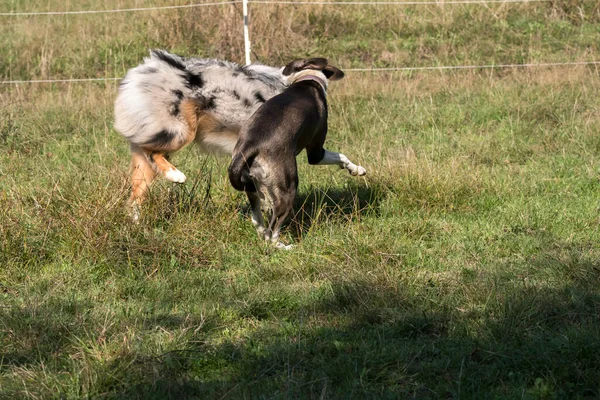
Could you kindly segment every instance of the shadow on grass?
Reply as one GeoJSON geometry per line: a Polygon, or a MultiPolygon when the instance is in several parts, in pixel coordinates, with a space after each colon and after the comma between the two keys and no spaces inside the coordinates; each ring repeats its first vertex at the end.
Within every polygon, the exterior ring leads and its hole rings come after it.
{"type": "Polygon", "coordinates": [[[17,307],[3,306],[0,310],[0,333],[4,338],[3,342],[8,345],[3,348],[0,358],[0,373],[10,366],[25,367],[29,365],[49,362],[55,354],[59,354],[64,351],[73,335],[84,333],[81,329],[86,321],[79,320],[77,316],[82,310],[87,308],[91,305],[76,301],[66,304],[61,302],[42,305],[31,305],[23,307],[17,307]]]}
{"type": "MultiPolygon", "coordinates": [[[[108,312],[103,325],[99,325],[97,320],[90,316],[90,311],[93,307],[93,303],[63,299],[44,304],[15,307],[6,306],[0,309],[0,339],[10,346],[5,346],[0,354],[0,373],[4,372],[11,367],[24,367],[42,364],[52,364],[58,354],[68,353],[80,344],[87,341],[91,342],[89,349],[96,347],[100,348],[108,336],[114,334],[113,330],[118,330],[111,321],[108,312]]],[[[142,329],[173,329],[189,326],[199,327],[203,330],[209,330],[215,327],[200,317],[157,312],[145,317],[139,317],[134,321],[118,321],[128,326],[136,325],[142,329]]]]}
{"type": "MultiPolygon", "coordinates": [[[[386,286],[375,280],[345,279],[332,282],[330,288],[305,305],[281,311],[266,320],[260,306],[250,303],[240,310],[250,321],[262,320],[261,327],[246,336],[214,345],[190,345],[181,351],[141,361],[128,371],[129,383],[114,392],[120,398],[412,398],[519,398],[542,399],[565,398],[598,398],[600,394],[600,296],[597,276],[594,284],[576,279],[569,280],[559,289],[499,281],[478,282],[468,275],[463,285],[480,286],[482,301],[472,309],[463,308],[461,303],[447,299],[453,295],[442,285],[432,282],[415,291],[414,285],[386,286]]],[[[600,263],[578,262],[575,255],[570,268],[596,270],[600,263]]]]}
{"type": "Polygon", "coordinates": [[[314,224],[324,221],[343,222],[360,218],[367,215],[378,215],[381,200],[386,196],[388,191],[379,185],[363,186],[356,183],[342,187],[331,187],[324,189],[311,187],[298,194],[294,205],[295,215],[288,224],[297,238],[306,234],[314,224]]]}
{"type": "MultiPolygon", "coordinates": [[[[298,193],[294,202],[294,215],[283,224],[282,230],[291,232],[294,239],[299,239],[305,236],[311,229],[315,225],[326,222],[331,223],[344,223],[352,220],[356,220],[368,215],[375,216],[379,215],[380,203],[391,191],[376,183],[369,186],[369,187],[354,183],[343,187],[329,187],[325,189],[316,187],[309,187],[298,193]]],[[[250,219],[251,209],[244,195],[241,205],[245,219],[250,219]]]]}
{"type": "MultiPolygon", "coordinates": [[[[257,327],[233,337],[225,333],[227,321],[214,320],[197,332],[189,333],[179,348],[152,355],[144,354],[144,345],[96,364],[94,384],[80,391],[93,398],[163,399],[168,398],[416,398],[521,398],[542,399],[565,398],[598,398],[600,394],[600,322],[599,263],[580,256],[584,251],[571,245],[553,244],[526,262],[530,268],[563,268],[565,279],[559,288],[528,284],[526,280],[466,274],[451,288],[439,281],[411,282],[386,280],[381,277],[339,277],[308,300],[265,312],[271,299],[267,297],[222,306],[231,314],[257,327]],[[210,329],[219,340],[205,340],[210,329]]],[[[83,311],[89,304],[54,302],[40,308],[10,311],[2,315],[3,333],[12,335],[22,349],[8,349],[2,359],[2,367],[57,363],[57,354],[63,354],[58,364],[69,364],[74,340],[88,337],[96,328],[83,311]]],[[[120,319],[121,330],[129,325],[146,330],[171,330],[185,325],[185,318],[175,315],[158,314],[145,317],[135,316],[120,319]]],[[[90,336],[97,342],[98,332],[90,336]]],[[[189,325],[205,324],[199,320],[189,325]]]]}
{"type": "Polygon", "coordinates": [[[180,214],[201,213],[206,212],[211,209],[215,205],[212,198],[213,176],[214,165],[212,157],[204,157],[202,162],[198,169],[191,174],[185,184],[174,184],[164,179],[158,179],[154,182],[147,199],[143,206],[143,215],[146,215],[151,221],[161,223],[170,221],[180,214]]]}

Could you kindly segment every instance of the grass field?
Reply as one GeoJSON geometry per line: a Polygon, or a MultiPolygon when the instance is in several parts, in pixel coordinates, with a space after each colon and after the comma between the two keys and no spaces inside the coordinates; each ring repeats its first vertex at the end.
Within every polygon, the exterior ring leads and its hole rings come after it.
{"type": "MultiPolygon", "coordinates": [[[[343,81],[331,83],[329,149],[343,152],[370,172],[366,178],[354,178],[334,167],[309,167],[302,154],[299,158],[301,184],[294,217],[284,230],[284,240],[298,246],[292,251],[275,251],[258,240],[247,214],[245,197],[231,188],[226,177],[227,159],[202,155],[192,146],[174,155],[174,162],[189,178],[184,186],[157,181],[140,224],[132,224],[126,214],[128,146],[111,126],[117,82],[95,83],[0,85],[0,399],[94,398],[211,398],[589,399],[600,397],[600,100],[600,71],[593,66],[518,69],[398,73],[349,72],[343,81]]],[[[341,68],[489,64],[600,60],[600,18],[598,2],[566,0],[546,3],[391,7],[377,6],[251,5],[253,59],[279,66],[295,57],[325,55],[341,68]]],[[[119,77],[156,46],[183,53],[243,61],[239,4],[171,11],[68,16],[0,17],[0,79],[119,77]]],[[[175,4],[169,1],[88,0],[79,2],[17,0],[0,3],[0,11],[105,9],[175,4]]]]}

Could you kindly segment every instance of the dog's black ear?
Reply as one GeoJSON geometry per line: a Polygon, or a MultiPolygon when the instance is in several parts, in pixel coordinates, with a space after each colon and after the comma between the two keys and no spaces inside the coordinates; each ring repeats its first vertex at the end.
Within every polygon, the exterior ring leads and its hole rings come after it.
{"type": "Polygon", "coordinates": [[[311,69],[320,70],[322,71],[328,64],[328,60],[324,58],[313,58],[306,60],[306,64],[305,65],[302,69],[311,69]]]}
{"type": "Polygon", "coordinates": [[[282,73],[285,76],[291,75],[291,74],[300,70],[301,70],[306,63],[306,59],[297,59],[293,61],[286,65],[282,73]]]}
{"type": "Polygon", "coordinates": [[[329,65],[327,65],[323,70],[323,72],[327,78],[329,80],[334,81],[342,79],[345,75],[343,71],[333,66],[329,65]]]}
{"type": "Polygon", "coordinates": [[[312,58],[308,59],[297,59],[293,61],[286,65],[282,73],[285,76],[291,75],[293,73],[303,70],[309,69],[322,70],[327,67],[328,60],[324,58],[312,58]]]}

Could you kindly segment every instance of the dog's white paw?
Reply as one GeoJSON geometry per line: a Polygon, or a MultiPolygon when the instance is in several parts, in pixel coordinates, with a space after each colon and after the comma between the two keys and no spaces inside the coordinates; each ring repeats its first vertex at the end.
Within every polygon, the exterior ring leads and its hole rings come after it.
{"type": "Polygon", "coordinates": [[[279,235],[272,237],[269,235],[268,231],[264,231],[263,234],[266,241],[271,243],[274,247],[278,249],[289,250],[293,249],[296,246],[291,244],[290,245],[286,245],[282,242],[279,239],[279,235]]]}
{"type": "Polygon", "coordinates": [[[138,224],[140,223],[140,216],[141,216],[139,204],[135,203],[130,206],[128,213],[133,223],[138,224]]]}
{"type": "Polygon", "coordinates": [[[361,166],[352,165],[347,168],[348,172],[353,176],[363,176],[367,173],[365,168],[361,166]]]}
{"type": "Polygon", "coordinates": [[[168,180],[172,182],[179,183],[184,183],[186,180],[186,176],[180,171],[176,169],[172,170],[170,170],[166,172],[164,176],[168,180]]]}
{"type": "Polygon", "coordinates": [[[286,245],[283,243],[279,241],[273,243],[276,248],[279,249],[288,250],[292,250],[295,246],[291,244],[290,245],[286,245]]]}

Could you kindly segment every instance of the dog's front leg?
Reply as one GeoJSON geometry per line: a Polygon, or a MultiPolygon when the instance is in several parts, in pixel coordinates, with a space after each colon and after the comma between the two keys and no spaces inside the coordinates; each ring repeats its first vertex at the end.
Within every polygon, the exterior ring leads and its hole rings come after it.
{"type": "Polygon", "coordinates": [[[315,164],[318,165],[339,165],[341,168],[345,168],[351,175],[356,176],[362,176],[366,174],[366,169],[361,166],[358,166],[351,162],[344,154],[340,153],[333,152],[323,149],[323,158],[315,164]]]}
{"type": "Polygon", "coordinates": [[[253,225],[257,231],[258,234],[261,238],[264,237],[265,228],[264,224],[264,220],[261,208],[261,202],[260,198],[257,193],[253,192],[246,192],[249,202],[250,202],[252,215],[251,217],[253,225]]]}
{"type": "Polygon", "coordinates": [[[295,187],[285,194],[278,190],[276,196],[272,196],[273,200],[271,220],[267,229],[264,234],[265,239],[273,244],[276,248],[288,250],[292,249],[294,245],[286,245],[279,240],[281,225],[287,218],[291,214],[293,206],[293,201],[295,197],[296,191],[295,187]]]}

